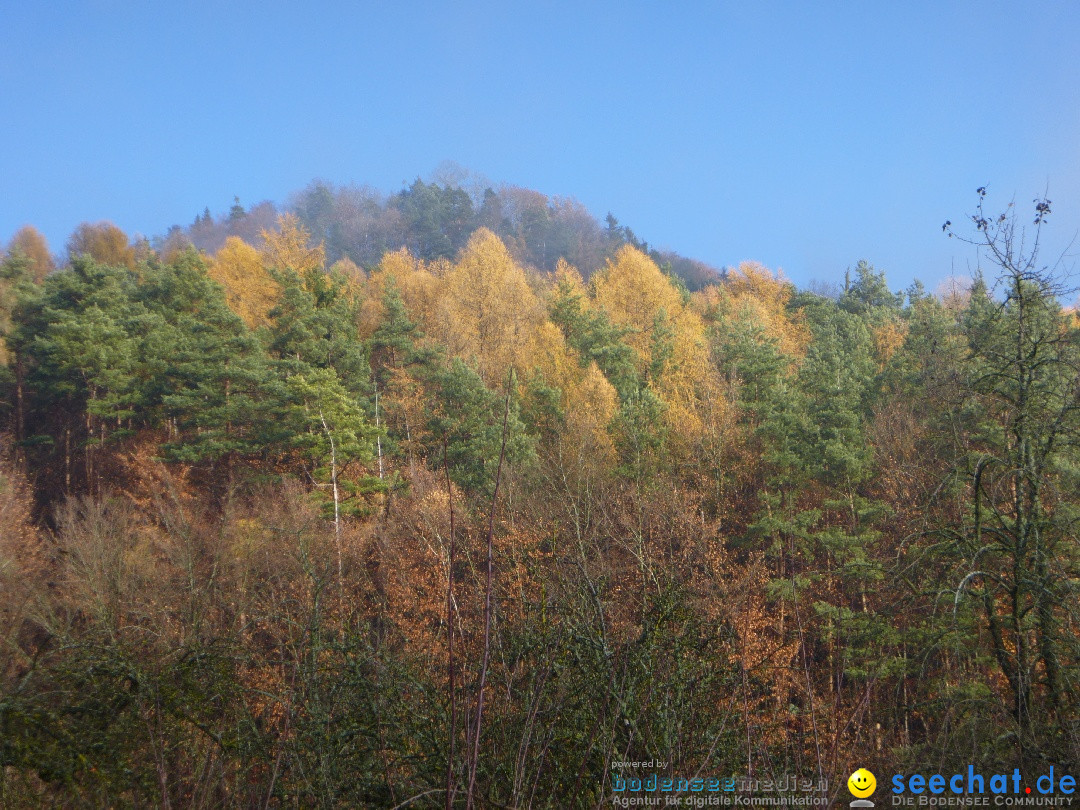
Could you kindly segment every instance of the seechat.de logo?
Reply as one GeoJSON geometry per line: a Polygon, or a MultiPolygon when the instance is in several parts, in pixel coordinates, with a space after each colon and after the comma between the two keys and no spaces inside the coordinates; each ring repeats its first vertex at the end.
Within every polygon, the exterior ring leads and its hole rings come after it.
{"type": "Polygon", "coordinates": [[[876,790],[876,778],[873,773],[864,768],[860,768],[850,775],[847,783],[849,791],[856,798],[848,806],[854,808],[863,808],[874,807],[874,803],[866,799],[876,790]]]}

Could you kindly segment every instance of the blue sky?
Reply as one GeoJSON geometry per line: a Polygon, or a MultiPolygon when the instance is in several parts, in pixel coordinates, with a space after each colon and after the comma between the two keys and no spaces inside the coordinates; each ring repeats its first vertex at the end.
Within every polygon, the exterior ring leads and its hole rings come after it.
{"type": "Polygon", "coordinates": [[[609,211],[647,240],[720,266],[756,259],[798,281],[838,281],[861,257],[886,270],[895,289],[920,276],[931,287],[952,271],[967,272],[975,255],[940,232],[945,218],[957,223],[973,206],[976,186],[989,185],[991,206],[1027,203],[1047,186],[1054,205],[1049,246],[1062,249],[1080,226],[1080,3],[696,3],[658,2],[432,3],[114,2],[28,3],[0,0],[0,242],[26,222],[38,225],[58,253],[77,223],[108,218],[130,233],[160,234],[172,223],[187,223],[206,206],[223,213],[237,194],[245,204],[285,198],[314,179],[370,185],[391,193],[449,160],[492,179],[578,199],[601,218],[609,211]]]}

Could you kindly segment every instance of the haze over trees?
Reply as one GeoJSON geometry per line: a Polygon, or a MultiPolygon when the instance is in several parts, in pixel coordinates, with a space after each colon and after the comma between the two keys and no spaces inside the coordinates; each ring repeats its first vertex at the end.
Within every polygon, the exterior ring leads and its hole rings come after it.
{"type": "MultiPolygon", "coordinates": [[[[344,259],[361,268],[375,268],[387,252],[404,248],[423,261],[454,258],[478,228],[486,228],[498,236],[520,265],[551,272],[564,259],[587,277],[605,263],[622,244],[629,244],[646,253],[668,273],[677,276],[693,291],[719,278],[720,270],[670,251],[656,251],[610,214],[600,224],[580,203],[568,198],[551,198],[538,192],[514,186],[479,187],[472,183],[468,191],[452,177],[441,182],[417,180],[396,194],[388,195],[366,187],[340,186],[317,180],[291,197],[283,211],[294,214],[316,243],[322,245],[330,266],[344,259]]],[[[188,228],[172,227],[159,246],[190,244],[207,253],[216,253],[231,235],[255,245],[263,231],[273,227],[279,210],[273,203],[261,202],[247,211],[237,198],[226,214],[215,218],[207,208],[188,228]]]]}
{"type": "Polygon", "coordinates": [[[510,187],[479,192],[419,181],[392,197],[316,182],[280,213],[269,203],[200,217],[154,241],[132,241],[109,222],[79,226],[58,268],[42,236],[29,226],[13,236],[0,263],[0,804],[6,807],[157,806],[594,807],[611,799],[612,761],[666,761],[670,776],[826,777],[834,800],[857,764],[881,773],[1075,765],[1080,759],[1077,517],[1080,510],[1080,330],[1057,277],[1037,254],[1050,203],[1038,199],[1033,221],[991,212],[982,189],[968,227],[945,228],[980,251],[982,270],[965,297],[893,292],[883,271],[859,261],[835,299],[796,289],[779,274],[750,262],[722,274],[671,253],[656,253],[610,215],[603,227],[577,204],[510,187]]]}

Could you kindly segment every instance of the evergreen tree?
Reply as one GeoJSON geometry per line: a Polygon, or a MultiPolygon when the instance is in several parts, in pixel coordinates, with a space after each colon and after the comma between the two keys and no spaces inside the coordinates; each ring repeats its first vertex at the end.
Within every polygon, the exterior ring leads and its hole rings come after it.
{"type": "Polygon", "coordinates": [[[631,331],[629,327],[621,327],[613,325],[604,311],[593,311],[585,309],[583,296],[567,280],[561,280],[551,306],[550,318],[562,331],[569,345],[577,351],[582,367],[586,367],[594,361],[625,402],[640,386],[636,370],[637,360],[634,349],[622,340],[631,331]]]}
{"type": "Polygon", "coordinates": [[[306,366],[333,370],[347,390],[355,397],[366,397],[369,392],[369,367],[363,344],[358,339],[356,333],[356,304],[348,289],[346,279],[314,270],[303,277],[286,269],[277,274],[283,289],[280,303],[270,314],[271,319],[269,348],[286,375],[302,371],[306,366]]]}
{"type": "MultiPolygon", "coordinates": [[[[471,492],[490,497],[495,485],[494,476],[503,437],[502,432],[505,398],[486,387],[479,375],[459,359],[455,359],[449,368],[433,372],[430,378],[432,405],[427,431],[431,445],[430,464],[439,470],[445,462],[454,481],[471,492]]],[[[506,459],[510,462],[521,462],[533,457],[532,444],[520,420],[518,403],[511,396],[506,435],[506,459]]]]}
{"type": "MultiPolygon", "coordinates": [[[[1053,275],[1038,264],[1038,238],[1026,242],[1013,210],[991,220],[983,214],[984,188],[972,219],[976,234],[967,240],[979,245],[1000,272],[995,287],[1001,299],[988,296],[985,285],[976,284],[962,321],[969,349],[957,398],[951,413],[956,440],[953,481],[965,503],[962,520],[939,529],[955,568],[955,602],[969,603],[981,613],[982,634],[1001,674],[1008,683],[1016,753],[1024,760],[1067,762],[1080,750],[1080,739],[1066,707],[1076,707],[1080,650],[1073,632],[1065,630],[1077,620],[1070,582],[1080,558],[1075,527],[1080,487],[1080,334],[1070,328],[1056,297],[1060,287],[1053,275]]],[[[1038,199],[1035,208],[1035,231],[1040,230],[1050,210],[1048,201],[1038,199]]]]}
{"type": "Polygon", "coordinates": [[[170,428],[171,437],[165,446],[168,457],[178,460],[195,461],[266,454],[274,442],[280,440],[278,423],[274,414],[275,389],[267,360],[257,339],[226,304],[222,288],[211,280],[199,255],[189,250],[172,263],[149,265],[136,296],[154,317],[142,339],[142,361],[146,376],[144,407],[147,414],[160,416],[170,428]]]}

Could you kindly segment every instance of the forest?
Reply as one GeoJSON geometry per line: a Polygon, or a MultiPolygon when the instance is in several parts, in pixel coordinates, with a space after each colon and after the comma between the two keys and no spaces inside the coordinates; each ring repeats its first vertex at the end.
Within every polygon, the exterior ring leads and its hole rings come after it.
{"type": "Polygon", "coordinates": [[[420,180],[393,197],[316,182],[281,209],[269,203],[198,218],[155,239],[132,238],[108,222],[81,224],[59,258],[33,226],[14,234],[0,263],[0,806],[212,808],[325,807],[595,808],[611,803],[615,762],[663,762],[667,776],[820,779],[829,801],[847,801],[846,776],[863,765],[878,774],[1072,768],[1080,760],[1080,323],[1058,266],[1039,253],[1051,203],[996,208],[983,190],[941,230],[968,245],[982,268],[969,283],[934,295],[917,283],[899,294],[869,261],[860,261],[830,296],[798,289],[781,274],[753,262],[722,270],[650,246],[610,215],[602,225],[577,203],[511,187],[474,193],[420,180]]]}

